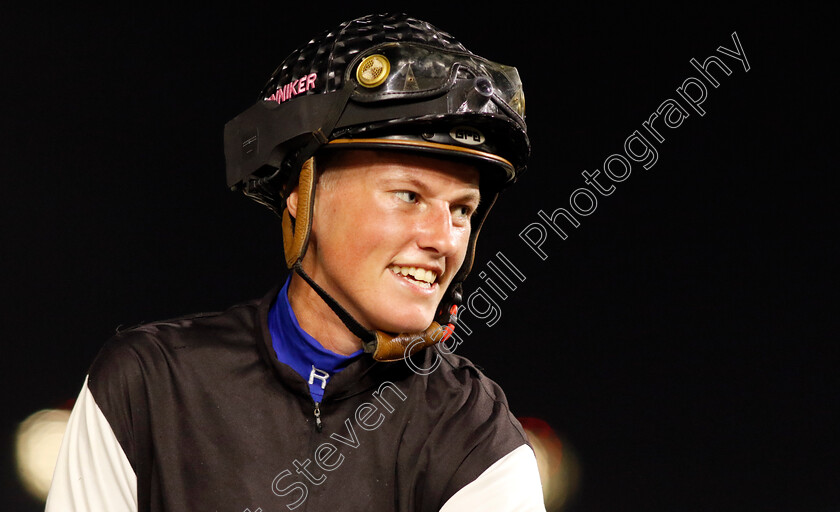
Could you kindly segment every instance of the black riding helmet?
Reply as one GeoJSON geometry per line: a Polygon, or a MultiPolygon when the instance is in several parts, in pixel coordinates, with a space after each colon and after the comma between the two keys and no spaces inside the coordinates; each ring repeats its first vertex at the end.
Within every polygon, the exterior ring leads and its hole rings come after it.
{"type": "Polygon", "coordinates": [[[477,235],[500,190],[517,180],[525,168],[530,149],[524,117],[524,98],[517,70],[476,56],[448,34],[423,21],[401,14],[370,15],[343,23],[336,30],[326,31],[289,55],[270,77],[255,104],[225,125],[225,143],[228,185],[270,208],[282,218],[286,264],[305,279],[378,360],[397,360],[450,335],[462,297],[462,285],[472,266],[477,235]],[[417,152],[472,161],[481,169],[482,202],[473,218],[472,232],[465,260],[445,294],[435,321],[424,333],[393,334],[366,330],[303,271],[301,264],[308,242],[314,201],[315,169],[319,154],[344,148],[417,152]],[[293,219],[285,209],[285,196],[299,184],[298,218],[293,219]]]}

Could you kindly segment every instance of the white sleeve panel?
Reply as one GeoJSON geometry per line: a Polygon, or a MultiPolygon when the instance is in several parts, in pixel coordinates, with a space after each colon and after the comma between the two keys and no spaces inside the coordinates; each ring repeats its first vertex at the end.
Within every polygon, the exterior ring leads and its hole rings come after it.
{"type": "Polygon", "coordinates": [[[480,476],[457,492],[445,503],[440,512],[473,512],[478,510],[489,512],[545,512],[543,493],[535,455],[529,445],[522,445],[500,459],[485,470],[480,476]]]}
{"type": "Polygon", "coordinates": [[[86,381],[71,413],[68,425],[63,439],[46,504],[46,512],[137,512],[137,487],[136,476],[110,425],[91,394],[86,381]]]}

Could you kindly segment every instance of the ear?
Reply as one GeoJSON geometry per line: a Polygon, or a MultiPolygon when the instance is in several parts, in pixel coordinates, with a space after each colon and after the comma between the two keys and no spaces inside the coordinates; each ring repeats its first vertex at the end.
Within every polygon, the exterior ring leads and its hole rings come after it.
{"type": "Polygon", "coordinates": [[[289,213],[293,218],[297,218],[298,195],[299,189],[297,185],[287,197],[286,200],[286,205],[289,213]]]}

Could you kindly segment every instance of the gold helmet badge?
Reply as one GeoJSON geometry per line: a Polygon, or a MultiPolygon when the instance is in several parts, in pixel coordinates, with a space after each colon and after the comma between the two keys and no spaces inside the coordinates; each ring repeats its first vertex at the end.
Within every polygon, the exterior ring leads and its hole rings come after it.
{"type": "Polygon", "coordinates": [[[356,79],[361,85],[367,88],[374,88],[382,84],[387,78],[390,72],[390,64],[388,60],[385,56],[378,54],[374,54],[363,59],[358,66],[356,72],[356,79]]]}

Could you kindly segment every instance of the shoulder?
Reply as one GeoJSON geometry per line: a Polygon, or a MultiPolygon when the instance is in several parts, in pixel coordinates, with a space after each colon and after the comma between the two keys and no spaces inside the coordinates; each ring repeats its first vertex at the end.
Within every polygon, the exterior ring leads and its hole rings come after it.
{"type": "Polygon", "coordinates": [[[486,375],[482,369],[468,358],[454,353],[447,352],[442,348],[437,351],[441,362],[441,374],[446,378],[454,381],[454,383],[471,383],[482,393],[489,399],[503,402],[507,405],[507,399],[500,385],[486,375]]]}
{"type": "Polygon", "coordinates": [[[156,374],[172,370],[172,365],[189,364],[193,359],[197,363],[212,359],[222,352],[235,353],[237,348],[253,347],[255,338],[259,337],[258,311],[261,301],[252,301],[233,306],[225,311],[187,315],[171,319],[146,323],[118,331],[104,343],[89,370],[90,387],[95,388],[101,380],[112,381],[116,375],[122,379],[156,374]]]}
{"type": "Polygon", "coordinates": [[[425,350],[416,356],[405,360],[405,364],[415,374],[414,378],[424,382],[423,386],[430,392],[437,394],[446,401],[452,411],[458,410],[459,415],[477,418],[488,415],[498,416],[502,420],[506,421],[525,438],[524,432],[509,410],[508,400],[500,385],[484,373],[482,369],[467,358],[435,347],[425,350]]]}
{"type": "Polygon", "coordinates": [[[261,338],[259,320],[260,301],[249,301],[220,312],[194,314],[171,319],[147,323],[118,331],[104,343],[88,371],[87,384],[91,397],[107,420],[133,464],[140,460],[151,442],[149,438],[153,421],[168,421],[191,404],[203,405],[202,394],[244,368],[259,368],[261,354],[257,348],[261,338]]]}
{"type": "Polygon", "coordinates": [[[259,348],[262,337],[259,319],[261,301],[250,301],[219,312],[195,314],[162,321],[147,323],[119,331],[106,341],[95,358],[88,372],[88,386],[93,397],[111,422],[127,424],[138,420],[138,415],[150,410],[150,403],[156,403],[158,408],[170,402],[175,393],[192,396],[212,387],[214,382],[220,382],[244,368],[255,368],[262,358],[259,348]]]}
{"type": "Polygon", "coordinates": [[[487,428],[487,436],[492,430],[493,442],[499,449],[490,450],[497,454],[507,453],[512,449],[528,442],[527,435],[511,410],[506,394],[500,385],[494,380],[486,375],[482,369],[466,357],[440,350],[437,354],[441,361],[438,379],[449,389],[455,391],[450,396],[453,401],[453,406],[459,406],[457,414],[470,422],[477,432],[487,428]]]}
{"type": "Polygon", "coordinates": [[[465,357],[432,348],[423,351],[404,361],[415,374],[408,379],[412,398],[424,406],[412,408],[410,424],[405,433],[407,439],[423,439],[422,448],[413,452],[414,460],[434,461],[434,477],[427,477],[426,495],[442,497],[438,506],[480,476],[489,468],[513,452],[533,454],[526,435],[521,425],[510,409],[508,401],[502,388],[471,361],[465,357]]]}

